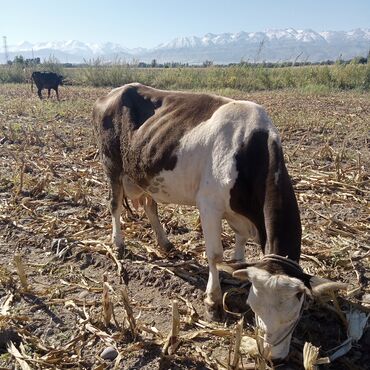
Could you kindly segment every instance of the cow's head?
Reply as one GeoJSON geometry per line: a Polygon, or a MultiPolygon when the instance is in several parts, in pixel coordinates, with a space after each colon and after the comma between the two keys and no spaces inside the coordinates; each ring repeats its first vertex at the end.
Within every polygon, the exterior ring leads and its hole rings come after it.
{"type": "Polygon", "coordinates": [[[64,77],[62,75],[58,75],[59,84],[62,85],[63,85],[64,77]]]}
{"type": "Polygon", "coordinates": [[[265,259],[260,262],[253,264],[233,264],[229,265],[221,264],[220,269],[232,272],[234,277],[243,280],[249,280],[252,284],[247,301],[249,305],[255,313],[256,323],[259,333],[263,338],[263,348],[259,349],[262,355],[267,359],[274,360],[286,358],[288,354],[292,335],[300,317],[306,297],[318,296],[330,290],[347,288],[345,284],[333,282],[329,280],[316,277],[304,273],[300,267],[291,260],[279,261],[281,257],[276,260],[271,260],[265,259]]]}

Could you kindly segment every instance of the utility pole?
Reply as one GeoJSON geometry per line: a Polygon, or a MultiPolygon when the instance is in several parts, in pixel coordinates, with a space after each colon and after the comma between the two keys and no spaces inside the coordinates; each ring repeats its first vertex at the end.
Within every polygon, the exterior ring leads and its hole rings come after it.
{"type": "Polygon", "coordinates": [[[9,59],[8,54],[7,41],[7,37],[5,36],[3,36],[3,42],[4,50],[5,60],[5,64],[7,64],[9,59]]]}

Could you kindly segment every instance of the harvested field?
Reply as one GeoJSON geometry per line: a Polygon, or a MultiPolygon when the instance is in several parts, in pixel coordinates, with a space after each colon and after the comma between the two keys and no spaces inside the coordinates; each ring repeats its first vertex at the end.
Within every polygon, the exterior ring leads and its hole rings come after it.
{"type": "MultiPolygon", "coordinates": [[[[27,85],[0,85],[0,367],[6,369],[221,369],[254,368],[255,359],[242,349],[235,353],[235,336],[239,315],[229,315],[225,323],[204,322],[203,295],[208,274],[202,234],[196,224],[198,215],[194,208],[170,205],[160,207],[160,217],[177,251],[167,256],[157,247],[148,221],[141,210],[122,218],[127,254],[123,260],[117,260],[110,243],[110,216],[106,206],[107,186],[99,160],[91,128],[91,110],[94,100],[110,90],[106,88],[61,87],[61,103],[53,99],[40,101],[27,85]],[[109,348],[107,356],[114,355],[112,347],[119,353],[114,360],[102,359],[102,350],[109,348]],[[238,366],[233,360],[241,354],[238,366]],[[172,326],[175,332],[169,337],[172,326]]],[[[228,90],[230,97],[252,100],[264,105],[281,133],[287,166],[293,181],[300,208],[303,227],[302,265],[307,272],[349,284],[347,291],[319,302],[310,302],[294,332],[288,369],[303,369],[302,352],[306,341],[320,348],[320,357],[331,356],[331,351],[347,339],[346,313],[353,311],[366,314],[370,313],[370,289],[369,162],[370,93],[338,92],[312,96],[295,90],[249,93],[228,90]]],[[[347,354],[321,367],[328,369],[370,369],[370,330],[365,328],[363,336],[347,354]]],[[[253,315],[243,303],[250,287],[225,275],[222,280],[224,291],[231,290],[226,303],[231,311],[246,311],[243,334],[253,336],[253,315]]],[[[226,259],[230,254],[234,236],[225,225],[223,237],[226,259]]],[[[258,258],[260,251],[258,245],[247,243],[247,257],[258,258]]],[[[260,362],[257,368],[269,368],[260,362]]]]}

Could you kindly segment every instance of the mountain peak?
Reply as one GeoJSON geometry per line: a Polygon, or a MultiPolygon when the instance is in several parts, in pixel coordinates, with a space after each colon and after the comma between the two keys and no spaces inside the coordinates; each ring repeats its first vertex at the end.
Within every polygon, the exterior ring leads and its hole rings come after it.
{"type": "MultiPolygon", "coordinates": [[[[291,27],[283,29],[268,29],[263,32],[250,32],[242,31],[234,33],[223,33],[219,34],[207,33],[202,36],[181,36],[159,45],[151,49],[138,48],[128,49],[119,44],[111,42],[101,43],[86,43],[76,40],[40,42],[33,44],[27,41],[14,45],[10,45],[8,49],[10,59],[21,53],[24,57],[38,56],[42,58],[47,58],[51,55],[55,56],[62,62],[81,62],[87,59],[102,58],[109,60],[123,59],[129,61],[134,59],[147,62],[156,59],[159,63],[171,61],[185,62],[197,64],[201,63],[205,60],[211,60],[216,63],[225,63],[238,62],[242,60],[271,61],[286,61],[293,60],[299,54],[301,59],[310,61],[335,60],[340,55],[345,59],[349,59],[359,55],[367,55],[370,43],[370,29],[359,28],[348,31],[329,31],[317,32],[311,29],[296,29],[291,27]]],[[[0,52],[0,59],[5,55],[0,52]]]]}

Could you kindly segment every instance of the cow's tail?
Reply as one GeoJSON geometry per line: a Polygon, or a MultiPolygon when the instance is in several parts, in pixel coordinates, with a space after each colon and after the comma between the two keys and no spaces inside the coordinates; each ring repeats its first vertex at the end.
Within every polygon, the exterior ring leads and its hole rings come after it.
{"type": "Polygon", "coordinates": [[[129,213],[130,217],[134,218],[135,216],[135,215],[132,210],[128,202],[128,198],[125,196],[124,195],[123,201],[123,205],[127,212],[129,213]]]}
{"type": "Polygon", "coordinates": [[[31,74],[31,92],[33,92],[33,77],[31,74]]]}

